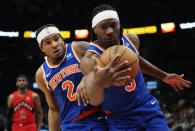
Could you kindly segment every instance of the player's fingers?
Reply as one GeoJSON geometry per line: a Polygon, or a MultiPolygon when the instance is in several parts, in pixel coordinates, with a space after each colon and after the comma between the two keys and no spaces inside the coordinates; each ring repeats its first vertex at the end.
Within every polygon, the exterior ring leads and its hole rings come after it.
{"type": "Polygon", "coordinates": [[[78,103],[79,107],[81,105],[80,98],[80,93],[77,89],[76,94],[76,99],[78,103]]]}
{"type": "Polygon", "coordinates": [[[192,82],[185,80],[183,82],[184,84],[189,86],[190,87],[192,83],[192,82]]]}
{"type": "Polygon", "coordinates": [[[85,106],[87,106],[87,103],[84,97],[81,98],[84,105],[85,106]]]}
{"type": "Polygon", "coordinates": [[[120,57],[120,55],[118,53],[114,58],[108,65],[108,67],[112,67],[113,66],[119,61],[120,57]]]}
{"type": "Polygon", "coordinates": [[[86,104],[89,104],[89,100],[87,96],[85,95],[86,104]]]}
{"type": "Polygon", "coordinates": [[[83,90],[83,88],[80,93],[81,99],[85,107],[86,105],[87,107],[87,102],[86,102],[83,90]]]}
{"type": "Polygon", "coordinates": [[[172,86],[177,93],[178,91],[178,90],[176,86],[177,85],[172,85],[172,86]]]}
{"type": "Polygon", "coordinates": [[[84,105],[85,106],[87,106],[87,103],[84,97],[81,98],[84,105]]]}
{"type": "Polygon", "coordinates": [[[184,90],[182,86],[180,85],[176,85],[177,89],[182,90],[184,90]]]}
{"type": "Polygon", "coordinates": [[[115,67],[115,71],[119,71],[124,69],[127,68],[128,61],[126,59],[125,61],[115,67]]]}
{"type": "Polygon", "coordinates": [[[185,77],[184,76],[184,74],[180,75],[181,78],[185,77]]]}
{"type": "Polygon", "coordinates": [[[130,82],[130,76],[126,76],[122,77],[119,77],[113,80],[115,81],[112,82],[121,82],[119,81],[129,80],[130,82]]]}
{"type": "Polygon", "coordinates": [[[191,84],[186,82],[182,82],[181,85],[182,86],[187,88],[191,88],[190,87],[191,84]]]}
{"type": "Polygon", "coordinates": [[[84,88],[84,96],[87,103],[88,105],[89,103],[89,99],[88,99],[86,90],[84,88]]]}
{"type": "Polygon", "coordinates": [[[125,69],[121,71],[115,72],[113,75],[114,78],[116,78],[124,75],[130,71],[131,69],[132,68],[128,68],[126,69],[125,69]]]}

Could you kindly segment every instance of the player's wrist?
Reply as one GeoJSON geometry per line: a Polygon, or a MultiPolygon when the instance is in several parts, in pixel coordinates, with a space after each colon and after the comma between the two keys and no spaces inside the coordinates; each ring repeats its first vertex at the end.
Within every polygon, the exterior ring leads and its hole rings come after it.
{"type": "Polygon", "coordinates": [[[163,73],[160,77],[161,80],[164,81],[166,80],[169,75],[169,73],[163,72],[163,73]]]}

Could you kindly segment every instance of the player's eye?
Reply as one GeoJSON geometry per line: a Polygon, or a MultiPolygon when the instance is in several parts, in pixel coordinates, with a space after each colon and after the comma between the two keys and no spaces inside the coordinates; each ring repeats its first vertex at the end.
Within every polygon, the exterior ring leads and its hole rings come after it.
{"type": "Polygon", "coordinates": [[[103,31],[104,29],[105,31],[106,27],[105,25],[101,25],[100,27],[103,31]]]}
{"type": "Polygon", "coordinates": [[[116,28],[116,23],[114,23],[110,26],[113,28],[116,28]]]}
{"type": "Polygon", "coordinates": [[[45,45],[48,45],[52,43],[49,41],[44,42],[47,44],[45,45]]]}
{"type": "Polygon", "coordinates": [[[54,41],[58,41],[59,39],[59,37],[55,37],[54,40],[54,41]]]}

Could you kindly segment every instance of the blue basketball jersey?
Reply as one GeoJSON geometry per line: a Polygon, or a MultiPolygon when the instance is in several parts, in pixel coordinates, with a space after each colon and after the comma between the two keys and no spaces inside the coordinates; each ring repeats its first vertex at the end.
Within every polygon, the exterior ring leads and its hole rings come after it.
{"type": "MultiPolygon", "coordinates": [[[[104,101],[102,104],[102,108],[104,111],[115,112],[122,112],[128,110],[130,110],[136,107],[145,103],[150,96],[150,94],[146,87],[144,83],[144,80],[142,74],[140,67],[137,75],[135,79],[130,83],[126,85],[120,87],[116,86],[112,86],[108,88],[105,89],[105,96],[104,101]]],[[[135,53],[136,53],[139,58],[138,50],[137,52],[137,50],[131,42],[127,39],[125,35],[124,34],[122,38],[123,44],[123,45],[129,48],[135,53]]],[[[92,43],[88,49],[88,51],[91,51],[96,53],[100,55],[103,53],[104,49],[94,43],[92,43]]]]}
{"type": "Polygon", "coordinates": [[[66,53],[61,63],[55,66],[51,66],[48,62],[46,58],[45,62],[42,65],[42,70],[44,74],[46,85],[48,88],[54,95],[59,105],[60,109],[60,113],[61,123],[64,123],[69,121],[77,117],[80,113],[84,106],[78,106],[78,104],[76,100],[76,89],[80,82],[83,77],[83,75],[80,70],[80,62],[79,58],[78,58],[73,46],[74,42],[65,45],[66,47],[66,53]]]}
{"type": "MultiPolygon", "coordinates": [[[[136,130],[149,130],[147,131],[153,130],[157,131],[158,130],[169,131],[166,121],[165,117],[164,117],[159,105],[158,101],[150,94],[145,85],[144,79],[141,70],[139,66],[139,70],[137,75],[133,81],[126,85],[122,86],[112,86],[108,88],[105,88],[104,93],[104,100],[101,106],[104,111],[107,115],[107,125],[110,131],[121,130],[125,130],[129,131],[136,130]]],[[[129,38],[124,34],[122,38],[123,44],[125,46],[131,49],[133,52],[137,54],[137,58],[139,55],[138,51],[129,38]]],[[[104,52],[105,49],[94,43],[91,43],[90,47],[87,50],[96,53],[100,55],[104,52]]]]}

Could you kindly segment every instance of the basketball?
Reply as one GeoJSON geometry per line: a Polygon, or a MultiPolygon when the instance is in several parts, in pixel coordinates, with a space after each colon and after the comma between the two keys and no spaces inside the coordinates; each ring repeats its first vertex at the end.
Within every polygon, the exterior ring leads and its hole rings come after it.
{"type": "Polygon", "coordinates": [[[114,58],[117,54],[120,54],[120,57],[118,61],[117,61],[115,66],[120,64],[126,60],[128,61],[127,67],[130,67],[131,69],[130,71],[123,75],[126,76],[130,76],[130,79],[128,80],[123,80],[113,84],[116,86],[122,86],[127,84],[131,82],[137,75],[139,68],[139,60],[136,53],[135,53],[130,49],[127,47],[120,45],[116,45],[111,47],[107,49],[106,49],[100,57],[99,61],[100,67],[103,67],[109,64],[114,58]]]}

